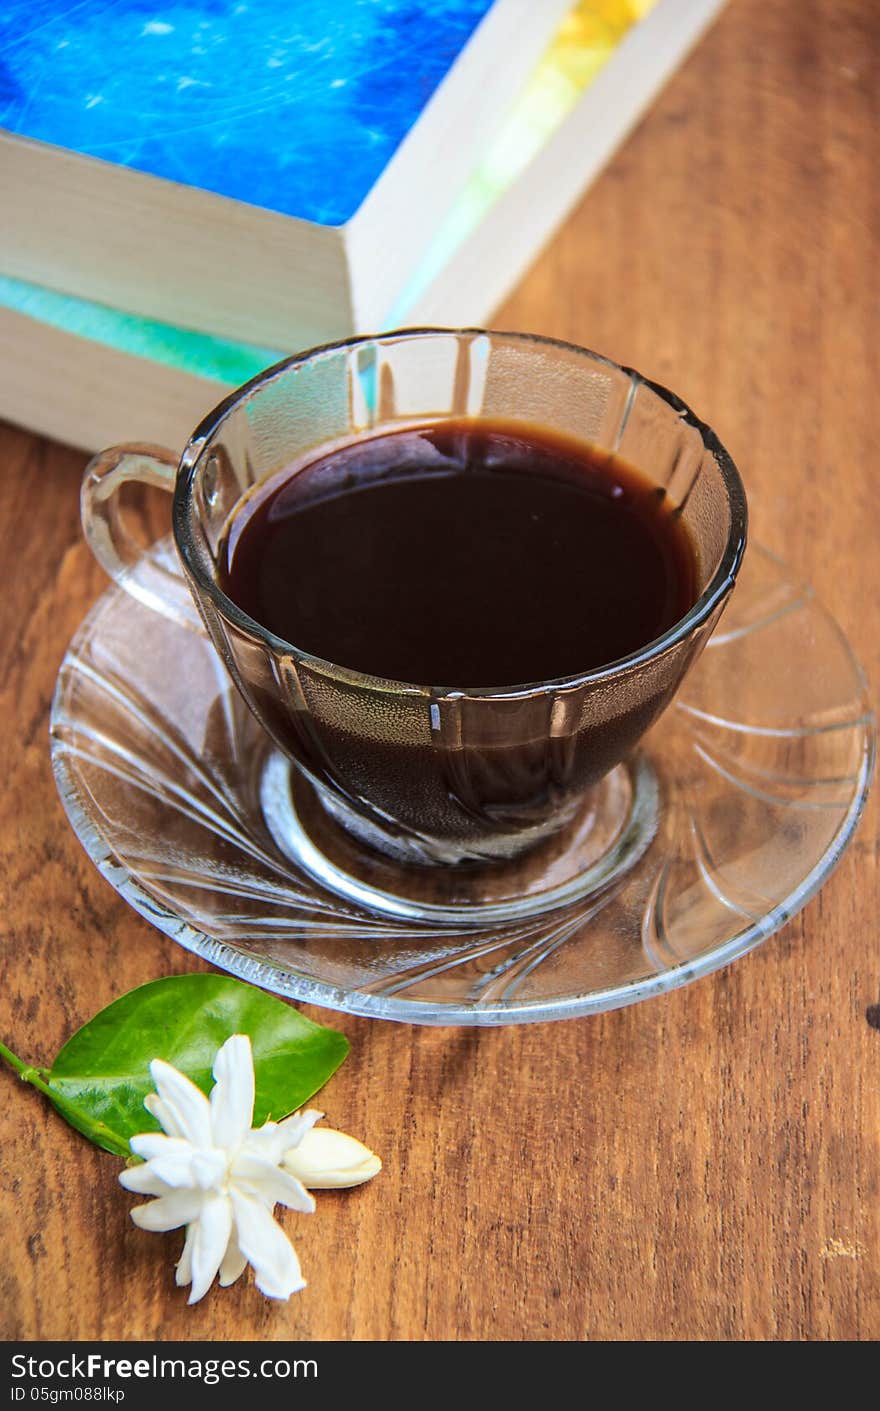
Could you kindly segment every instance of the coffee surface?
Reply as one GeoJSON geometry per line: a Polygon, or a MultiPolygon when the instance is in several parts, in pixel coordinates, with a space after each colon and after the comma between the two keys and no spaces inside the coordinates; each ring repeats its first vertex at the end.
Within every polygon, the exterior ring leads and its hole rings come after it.
{"type": "Polygon", "coordinates": [[[662,491],[634,469],[601,451],[517,423],[461,420],[365,438],[276,477],[236,510],[221,549],[218,579],[227,595],[256,621],[297,648],[348,668],[424,686],[510,687],[575,675],[617,660],[649,644],[687,613],[697,597],[697,559],[690,535],[662,491]]]}

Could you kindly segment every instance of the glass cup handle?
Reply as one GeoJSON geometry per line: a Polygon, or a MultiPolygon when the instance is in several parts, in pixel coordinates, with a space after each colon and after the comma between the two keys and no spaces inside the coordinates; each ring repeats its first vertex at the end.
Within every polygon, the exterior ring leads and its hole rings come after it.
{"type": "Polygon", "coordinates": [[[81,490],[81,521],[87,543],[98,563],[117,584],[145,605],[180,626],[190,628],[199,627],[199,619],[184,576],[161,563],[154,554],[148,561],[145,556],[148,545],[138,541],[131,532],[121,511],[119,492],[127,482],[139,482],[173,492],[179,459],[175,453],[165,448],[146,443],[131,443],[110,448],[96,455],[86,467],[81,490]]]}

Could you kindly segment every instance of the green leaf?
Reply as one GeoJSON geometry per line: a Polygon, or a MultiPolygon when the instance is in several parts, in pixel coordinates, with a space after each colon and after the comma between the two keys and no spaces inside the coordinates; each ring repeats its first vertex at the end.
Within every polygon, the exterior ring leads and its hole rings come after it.
{"type": "Polygon", "coordinates": [[[110,1004],[72,1036],[59,1053],[48,1077],[49,1093],[62,1115],[85,1135],[107,1150],[119,1151],[118,1141],[159,1127],[143,1106],[144,1097],[155,1089],[149,1071],[150,1060],[161,1057],[187,1075],[207,1094],[213,1086],[212,1065],[217,1049],[234,1033],[248,1034],[252,1042],[256,1085],[254,1125],[282,1118],[300,1106],[322,1086],[346,1057],[350,1045],[343,1034],[313,1023],[282,1000],[227,976],[192,974],[164,978],[139,987],[110,1004]]]}

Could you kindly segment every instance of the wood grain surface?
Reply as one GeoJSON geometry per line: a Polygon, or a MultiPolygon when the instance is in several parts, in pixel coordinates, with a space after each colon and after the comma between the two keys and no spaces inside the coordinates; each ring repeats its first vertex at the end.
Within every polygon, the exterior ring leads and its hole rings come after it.
{"type": "MultiPolygon", "coordinates": [[[[874,800],[836,873],[810,905],[756,953],[680,992],[598,1018],[485,1032],[420,1029],[310,1011],[348,1033],[353,1054],[320,1099],[333,1124],[363,1137],[385,1158],[382,1176],[359,1191],[323,1195],[316,1217],[285,1216],[310,1282],[285,1306],[263,1300],[246,1279],[189,1310],[172,1277],[181,1237],[145,1234],[132,1226],[115,1159],[92,1149],[6,1071],[2,1072],[0,1331],[5,1339],[866,1340],[880,1336],[880,1075],[877,808],[874,800]]],[[[716,427],[744,471],[755,537],[787,558],[839,617],[876,686],[880,657],[877,450],[880,188],[877,181],[880,10],[864,0],[734,0],[555,238],[495,322],[582,342],[673,387],[716,427]]],[[[4,583],[1,604],[3,942],[0,1035],[31,1061],[49,1060],[74,1028],[131,985],[200,966],[130,910],[91,866],[66,823],[51,780],[46,723],[55,675],[69,637],[106,583],[81,541],[76,511],[83,456],[8,426],[0,434],[4,583]]]]}

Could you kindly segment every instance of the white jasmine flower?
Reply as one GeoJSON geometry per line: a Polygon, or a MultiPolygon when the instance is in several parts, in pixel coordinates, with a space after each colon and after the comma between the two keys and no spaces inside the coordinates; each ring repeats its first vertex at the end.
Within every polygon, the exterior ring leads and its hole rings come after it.
{"type": "Polygon", "coordinates": [[[368,1181],[382,1169],[382,1161],[371,1150],[353,1137],[333,1129],[313,1127],[305,1133],[296,1147],[288,1150],[282,1161],[284,1169],[309,1189],[323,1189],[351,1187],[368,1181]]]}
{"type": "Polygon", "coordinates": [[[119,1178],[126,1189],[157,1198],[130,1211],[135,1224],[148,1231],[166,1231],[186,1226],[185,1245],[175,1273],[178,1285],[191,1284],[189,1304],[200,1301],[218,1275],[222,1287],[235,1282],[249,1262],[255,1270],[257,1287],[268,1297],[286,1299],[305,1285],[296,1251],[272,1214],[276,1202],[303,1212],[314,1211],[314,1201],[299,1178],[281,1164],[301,1142],[321,1114],[309,1110],[253,1130],[254,1072],[250,1038],[235,1034],[220,1047],[213,1065],[215,1085],[208,1099],[192,1081],[163,1060],[154,1060],[149,1068],[158,1093],[145,1098],[145,1107],[159,1121],[164,1133],[148,1133],[131,1138],[131,1151],[145,1163],[125,1170],[119,1178]]]}

